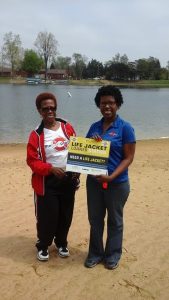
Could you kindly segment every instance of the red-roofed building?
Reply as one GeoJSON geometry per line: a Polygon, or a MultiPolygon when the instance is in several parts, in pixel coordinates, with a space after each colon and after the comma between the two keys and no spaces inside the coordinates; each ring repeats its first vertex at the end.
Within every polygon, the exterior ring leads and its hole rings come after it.
{"type": "MultiPolygon", "coordinates": [[[[47,74],[47,79],[57,80],[61,80],[64,79],[62,80],[68,79],[68,72],[66,70],[56,69],[48,69],[47,74]]],[[[45,70],[41,70],[39,73],[39,74],[41,77],[43,76],[44,78],[45,74],[45,70]]]]}

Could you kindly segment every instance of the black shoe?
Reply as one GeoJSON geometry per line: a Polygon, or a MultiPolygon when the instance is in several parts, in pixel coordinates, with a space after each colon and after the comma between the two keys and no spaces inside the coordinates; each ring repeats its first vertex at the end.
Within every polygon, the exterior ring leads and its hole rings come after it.
{"type": "Polygon", "coordinates": [[[119,263],[117,262],[106,262],[105,264],[105,268],[109,269],[110,270],[116,269],[119,265],[119,263]]]}
{"type": "Polygon", "coordinates": [[[99,260],[87,258],[84,264],[85,267],[89,268],[93,268],[94,267],[102,261],[101,259],[99,260]]]}

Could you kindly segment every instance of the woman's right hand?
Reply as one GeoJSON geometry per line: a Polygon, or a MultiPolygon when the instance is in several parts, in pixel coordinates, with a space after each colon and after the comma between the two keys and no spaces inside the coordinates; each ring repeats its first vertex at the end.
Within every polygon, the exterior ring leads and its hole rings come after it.
{"type": "Polygon", "coordinates": [[[65,177],[65,171],[64,173],[63,169],[55,167],[52,167],[51,170],[51,174],[52,174],[59,178],[59,179],[63,179],[61,178],[65,177]]]}
{"type": "Polygon", "coordinates": [[[100,137],[101,136],[96,133],[95,132],[92,136],[93,139],[98,142],[102,141],[102,138],[100,137]]]}

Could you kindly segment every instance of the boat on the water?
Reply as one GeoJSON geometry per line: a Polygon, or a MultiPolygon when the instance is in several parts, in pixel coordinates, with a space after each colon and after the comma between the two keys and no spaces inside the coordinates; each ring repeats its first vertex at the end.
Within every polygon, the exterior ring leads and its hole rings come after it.
{"type": "Polygon", "coordinates": [[[37,77],[29,77],[31,78],[26,78],[26,83],[29,84],[33,84],[37,85],[41,83],[41,78],[37,77]]]}

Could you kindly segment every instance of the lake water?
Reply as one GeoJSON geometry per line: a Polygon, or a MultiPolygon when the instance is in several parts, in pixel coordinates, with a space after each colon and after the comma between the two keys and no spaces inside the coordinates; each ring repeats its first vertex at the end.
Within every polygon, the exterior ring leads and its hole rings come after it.
{"type": "MultiPolygon", "coordinates": [[[[45,91],[49,91],[55,94],[58,100],[58,110],[57,115],[70,121],[76,130],[78,135],[84,136],[88,130],[90,124],[97,120],[101,117],[99,109],[97,109],[94,102],[94,98],[99,86],[86,87],[80,86],[56,85],[36,85],[38,86],[27,85],[0,84],[0,143],[18,143],[27,142],[30,131],[36,127],[39,124],[41,120],[35,106],[35,99],[38,94],[45,91]],[[71,98],[68,94],[68,91],[72,96],[71,98]]],[[[169,137],[169,89],[165,88],[159,89],[131,89],[123,88],[121,90],[124,99],[124,103],[118,112],[120,116],[131,123],[135,129],[137,140],[169,137]]]]}

